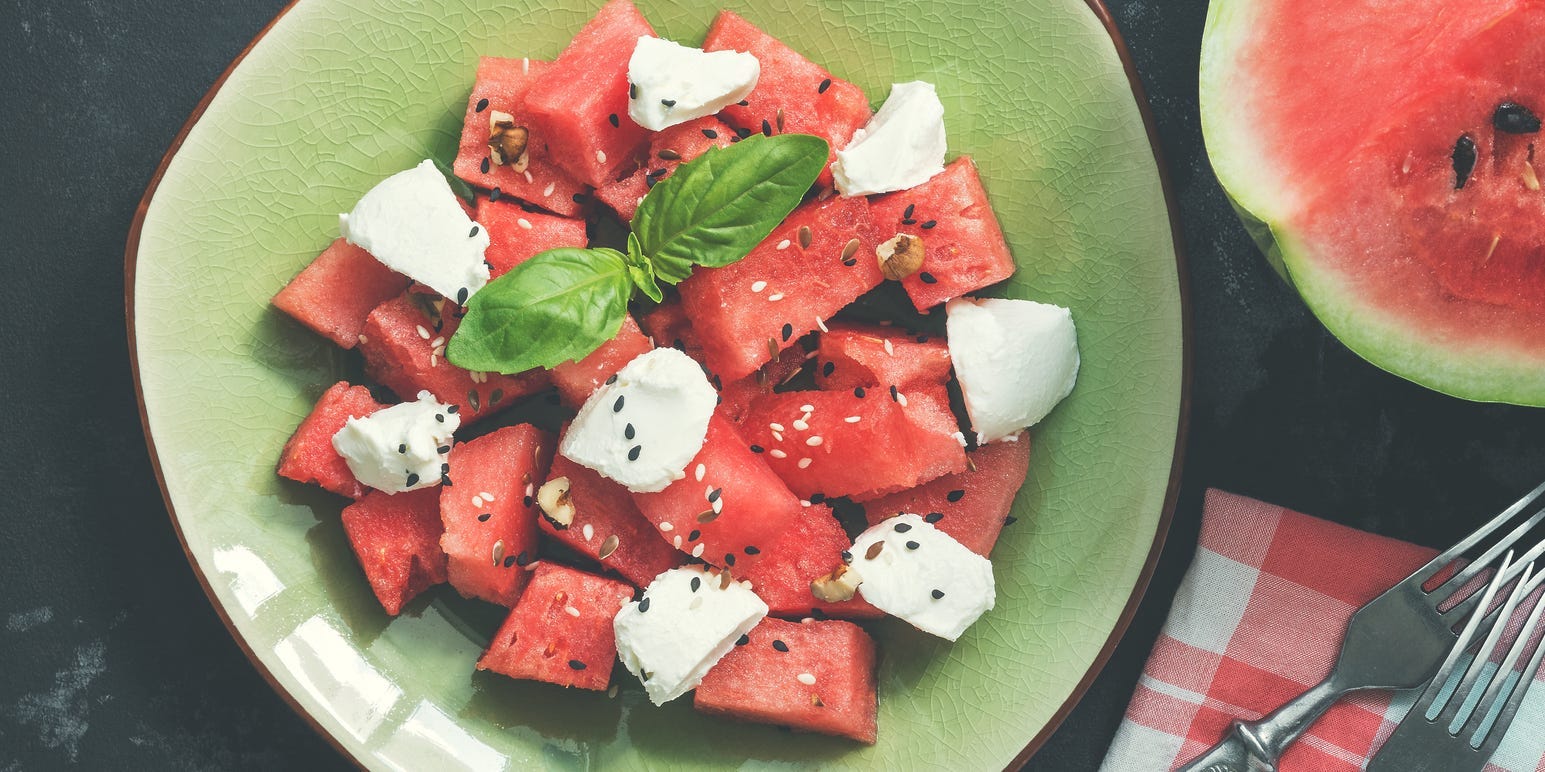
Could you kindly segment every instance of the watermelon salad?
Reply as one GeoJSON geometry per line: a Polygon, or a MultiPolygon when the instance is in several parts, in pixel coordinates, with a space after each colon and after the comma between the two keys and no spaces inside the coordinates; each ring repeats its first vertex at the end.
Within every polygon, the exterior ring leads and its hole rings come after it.
{"type": "Polygon", "coordinates": [[[875,112],[866,94],[733,13],[723,11],[699,47],[660,39],[629,0],[611,0],[554,60],[484,57],[472,84],[452,183],[431,159],[381,180],[340,221],[341,236],[274,297],[275,306],[344,349],[358,350],[368,382],[329,386],[283,448],[277,473],[349,499],[340,518],[368,584],[391,616],[436,584],[509,611],[476,667],[510,677],[614,694],[631,680],[657,705],[689,693],[702,713],[877,742],[877,666],[885,650],[864,625],[886,614],[953,642],[995,604],[993,548],[1028,472],[1031,428],[1072,391],[1079,359],[1071,313],[1061,306],[983,295],[1016,267],[971,157],[946,158],[943,105],[931,83],[897,83],[875,112]]]}

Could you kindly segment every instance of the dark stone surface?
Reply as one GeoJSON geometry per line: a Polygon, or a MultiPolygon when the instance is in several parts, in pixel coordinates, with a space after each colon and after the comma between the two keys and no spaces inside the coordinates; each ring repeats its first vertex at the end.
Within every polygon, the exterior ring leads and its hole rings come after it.
{"type": "MultiPolygon", "coordinates": [[[[0,541],[0,742],[0,770],[62,768],[344,768],[344,762],[270,691],[231,640],[197,585],[166,518],[139,432],[122,321],[122,248],[135,206],[161,155],[208,86],[283,4],[282,0],[205,0],[199,3],[8,0],[0,13],[1,178],[10,191],[0,226],[7,275],[0,296],[10,326],[0,392],[15,407],[0,454],[0,476],[12,486],[0,541]]],[[[1424,391],[1364,364],[1329,337],[1261,261],[1227,208],[1203,154],[1196,108],[1196,61],[1205,8],[1204,0],[1124,0],[1110,4],[1142,71],[1171,168],[1190,261],[1196,356],[1193,421],[1184,495],[1153,586],[1124,642],[1090,692],[1029,768],[1036,770],[1092,770],[1103,755],[1194,546],[1201,493],[1207,485],[1228,488],[1390,535],[1436,545],[1468,529],[1466,523],[1532,485],[1545,467],[1545,411],[1463,403],[1424,391]]]]}

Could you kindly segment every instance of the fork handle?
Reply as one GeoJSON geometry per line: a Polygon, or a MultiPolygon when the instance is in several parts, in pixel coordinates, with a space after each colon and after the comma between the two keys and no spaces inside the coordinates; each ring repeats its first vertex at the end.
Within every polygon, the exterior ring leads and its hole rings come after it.
{"type": "Polygon", "coordinates": [[[1342,696],[1351,690],[1337,684],[1334,674],[1256,722],[1235,722],[1229,734],[1215,746],[1183,768],[1183,772],[1275,772],[1281,753],[1342,696]]]}

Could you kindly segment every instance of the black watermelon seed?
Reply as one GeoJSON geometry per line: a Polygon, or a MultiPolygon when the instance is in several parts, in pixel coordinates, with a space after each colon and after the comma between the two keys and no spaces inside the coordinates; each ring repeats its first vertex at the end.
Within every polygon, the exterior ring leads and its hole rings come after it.
{"type": "Polygon", "coordinates": [[[614,402],[613,409],[614,412],[619,412],[623,409],[625,401],[625,395],[619,395],[614,402]]]}
{"type": "Polygon", "coordinates": [[[700,530],[693,529],[688,536],[688,541],[695,541],[700,538],[701,535],[700,530]]]}
{"type": "Polygon", "coordinates": [[[789,648],[787,644],[781,640],[774,640],[771,647],[780,652],[788,652],[789,648]]]}
{"type": "Polygon", "coordinates": [[[1496,109],[1493,116],[1493,125],[1497,130],[1511,134],[1532,134],[1541,131],[1541,121],[1539,117],[1526,107],[1510,101],[1501,103],[1496,109]]]}
{"type": "Polygon", "coordinates": [[[920,227],[923,229],[931,229],[937,226],[937,220],[929,220],[922,223],[920,227]]]}
{"type": "Polygon", "coordinates": [[[915,204],[908,204],[903,213],[903,220],[912,220],[915,209],[915,204]]]}
{"type": "Polygon", "coordinates": [[[718,138],[718,134],[716,130],[712,129],[703,129],[702,132],[705,137],[709,139],[714,139],[718,138]]]}
{"type": "Polygon", "coordinates": [[[957,502],[961,500],[965,494],[964,489],[955,489],[948,492],[946,497],[949,502],[957,502]]]}
{"type": "Polygon", "coordinates": [[[737,136],[742,139],[748,138],[751,134],[751,130],[744,128],[737,128],[736,131],[737,136]]]}
{"type": "Polygon", "coordinates": [[[840,556],[842,560],[845,564],[851,563],[853,558],[852,553],[849,551],[845,550],[841,552],[840,556]]]}
{"type": "Polygon", "coordinates": [[[631,461],[635,461],[638,459],[641,452],[641,445],[634,445],[628,452],[628,459],[631,461]]]}
{"type": "Polygon", "coordinates": [[[825,494],[821,493],[813,493],[808,500],[813,504],[820,504],[824,502],[826,498],[825,494]]]}
{"type": "Polygon", "coordinates": [[[417,485],[420,480],[419,474],[414,473],[408,473],[406,480],[407,487],[411,487],[417,485]]]}
{"type": "Polygon", "coordinates": [[[749,545],[744,548],[745,554],[752,556],[759,554],[760,552],[759,548],[758,548],[753,545],[749,545]]]}
{"type": "Polygon", "coordinates": [[[1010,525],[1018,521],[1018,517],[1010,515],[1005,518],[1004,523],[1005,526],[1010,525]]]}
{"type": "Polygon", "coordinates": [[[579,660],[570,660],[568,664],[572,669],[577,670],[582,670],[586,669],[586,664],[579,660]]]}
{"type": "Polygon", "coordinates": [[[937,282],[937,279],[930,272],[919,272],[919,279],[926,284],[933,284],[937,282]]]}
{"type": "Polygon", "coordinates": [[[508,556],[504,558],[504,559],[502,564],[504,568],[510,568],[514,566],[516,562],[516,556],[508,556]]]}
{"type": "Polygon", "coordinates": [[[735,644],[737,646],[743,646],[749,644],[749,636],[746,634],[742,634],[735,644]]]}
{"type": "Polygon", "coordinates": [[[494,389],[490,394],[487,403],[490,406],[497,404],[502,399],[503,395],[502,389],[494,389]]]}
{"type": "Polygon", "coordinates": [[[945,595],[943,591],[934,588],[931,592],[932,597],[935,599],[942,599],[945,595]]]}
{"type": "Polygon", "coordinates": [[[765,449],[759,445],[752,445],[748,447],[751,451],[751,452],[759,454],[764,452],[765,449]]]}
{"type": "Polygon", "coordinates": [[[692,577],[690,584],[691,591],[695,593],[700,589],[701,585],[701,579],[698,577],[692,577]]]}
{"type": "Polygon", "coordinates": [[[937,512],[931,512],[924,517],[925,522],[932,524],[937,523],[944,518],[943,513],[937,512]]]}
{"type": "Polygon", "coordinates": [[[735,555],[732,553],[726,553],[725,558],[725,562],[727,566],[734,566],[736,559],[735,555]]]}
{"type": "Polygon", "coordinates": [[[613,113],[608,116],[608,122],[614,127],[619,127],[620,123],[617,114],[613,113]]]}
{"type": "Polygon", "coordinates": [[[618,375],[614,373],[614,374],[607,378],[603,385],[611,385],[615,383],[618,379],[618,375]]]}
{"type": "Polygon", "coordinates": [[[831,85],[833,81],[829,78],[827,78],[822,80],[817,89],[818,94],[824,94],[831,85]]]}
{"type": "Polygon", "coordinates": [[[853,392],[856,397],[860,398],[864,398],[866,394],[864,387],[856,387],[853,392]]]}
{"type": "Polygon", "coordinates": [[[896,532],[903,533],[910,531],[912,527],[910,524],[904,522],[898,523],[893,527],[896,532]]]}
{"type": "Polygon", "coordinates": [[[772,136],[772,128],[770,122],[765,119],[762,122],[762,131],[763,135],[768,137],[772,136]]]}
{"type": "Polygon", "coordinates": [[[492,202],[497,202],[502,195],[501,188],[495,187],[489,192],[489,200],[492,202]]]}
{"type": "Polygon", "coordinates": [[[783,341],[788,341],[791,337],[793,333],[792,324],[786,323],[781,327],[781,333],[783,341]]]}
{"type": "Polygon", "coordinates": [[[920,545],[917,541],[907,541],[905,544],[906,548],[910,550],[914,550],[919,549],[920,545]]]}
{"type": "Polygon", "coordinates": [[[718,501],[722,494],[722,488],[716,488],[707,495],[707,500],[710,504],[718,501]]]}
{"type": "Polygon", "coordinates": [[[492,513],[482,513],[477,516],[477,520],[480,522],[486,522],[492,517],[492,513]]]}
{"type": "Polygon", "coordinates": [[[650,599],[646,596],[638,603],[638,611],[641,613],[647,612],[650,605],[650,599]]]}
{"type": "Polygon", "coordinates": [[[629,422],[625,427],[624,435],[626,440],[634,440],[636,433],[634,426],[629,422]]]}
{"type": "Polygon", "coordinates": [[[835,369],[835,363],[828,361],[822,366],[822,374],[827,377],[831,376],[835,369]]]}
{"type": "Polygon", "coordinates": [[[1475,165],[1477,156],[1476,146],[1472,138],[1467,134],[1461,136],[1456,142],[1452,154],[1452,163],[1456,178],[1454,186],[1456,190],[1463,189],[1468,180],[1475,165]]]}
{"type": "Polygon", "coordinates": [[[486,98],[482,98],[477,103],[475,109],[475,113],[480,113],[488,108],[489,104],[489,100],[486,98]]]}
{"type": "Polygon", "coordinates": [[[480,163],[480,172],[484,174],[489,174],[491,167],[491,159],[484,157],[480,163]]]}

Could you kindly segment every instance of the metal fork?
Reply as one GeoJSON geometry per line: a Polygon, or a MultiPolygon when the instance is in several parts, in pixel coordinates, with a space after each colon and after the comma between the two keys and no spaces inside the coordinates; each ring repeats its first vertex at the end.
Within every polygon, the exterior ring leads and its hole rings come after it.
{"type": "MultiPolygon", "coordinates": [[[[1534,600],[1526,621],[1495,672],[1490,676],[1478,701],[1470,698],[1517,607],[1526,595],[1533,566],[1527,566],[1456,687],[1448,689],[1455,667],[1481,628],[1481,615],[1473,615],[1429,685],[1367,768],[1369,772],[1480,772],[1495,752],[1525,696],[1545,655],[1545,641],[1539,645],[1513,685],[1512,674],[1545,610],[1545,595],[1534,600]],[[1504,698],[1502,692],[1510,687],[1510,693],[1504,698]]],[[[1483,607],[1489,607],[1501,584],[1502,570],[1487,588],[1483,607]]]]}
{"type": "MultiPolygon", "coordinates": [[[[1544,519],[1545,510],[1536,511],[1461,570],[1429,592],[1422,587],[1465,553],[1533,507],[1545,492],[1544,483],[1352,615],[1336,662],[1324,681],[1256,722],[1235,722],[1230,733],[1217,745],[1184,767],[1184,772],[1274,772],[1282,752],[1326,710],[1348,692],[1367,689],[1409,689],[1424,685],[1438,670],[1455,639],[1454,627],[1480,605],[1481,591],[1458,599],[1457,594],[1544,519]]],[[[1545,553],[1545,542],[1539,543],[1516,562],[1497,572],[1503,583],[1516,577],[1526,564],[1545,553]]],[[[1528,580],[1530,590],[1545,581],[1544,572],[1528,580]]]]}

